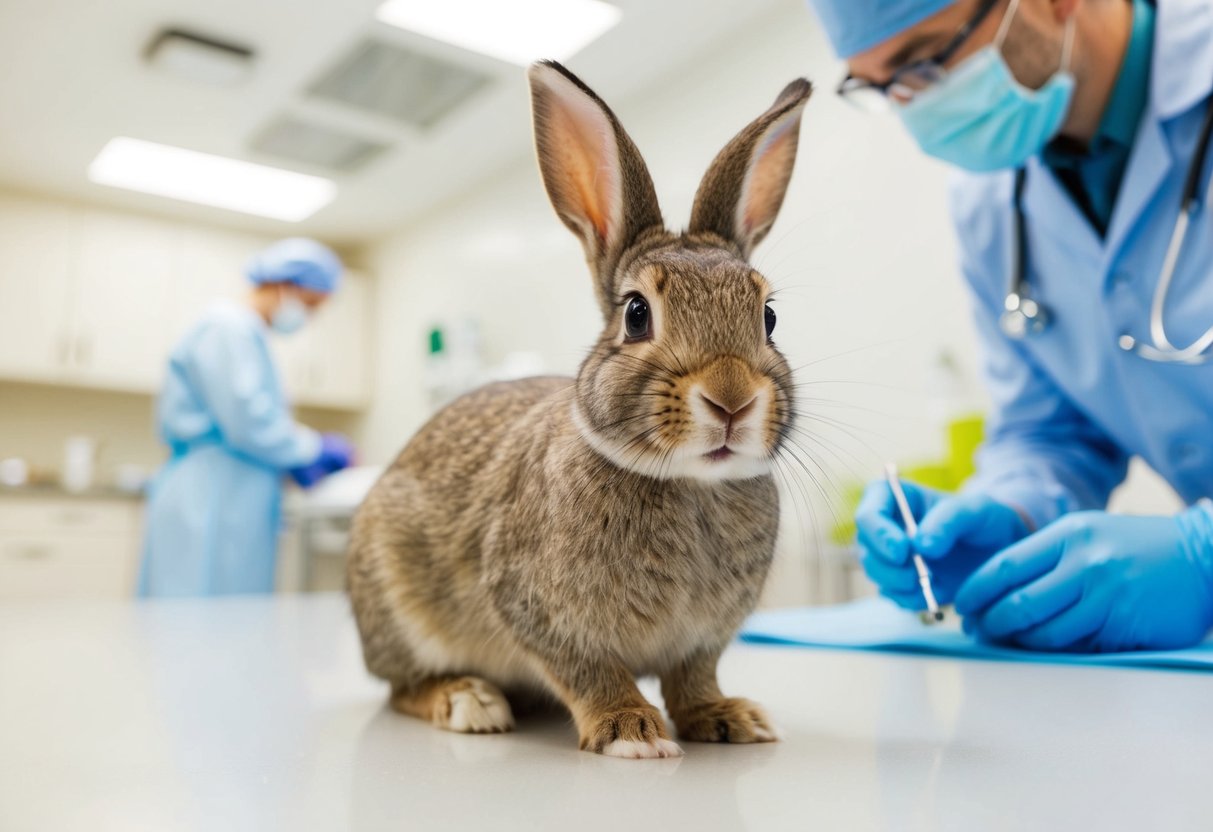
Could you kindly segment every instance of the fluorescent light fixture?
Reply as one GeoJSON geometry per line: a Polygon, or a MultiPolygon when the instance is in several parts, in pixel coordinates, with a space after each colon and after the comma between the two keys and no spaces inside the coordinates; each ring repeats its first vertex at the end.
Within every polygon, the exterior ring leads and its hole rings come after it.
{"type": "Polygon", "coordinates": [[[331,180],[181,148],[124,137],[111,139],[89,166],[88,175],[93,182],[295,223],[306,218],[334,199],[338,187],[331,180]]]}
{"type": "Polygon", "coordinates": [[[622,14],[618,7],[600,0],[387,0],[378,7],[376,16],[379,21],[466,49],[523,66],[540,59],[566,60],[617,24],[622,14]]]}

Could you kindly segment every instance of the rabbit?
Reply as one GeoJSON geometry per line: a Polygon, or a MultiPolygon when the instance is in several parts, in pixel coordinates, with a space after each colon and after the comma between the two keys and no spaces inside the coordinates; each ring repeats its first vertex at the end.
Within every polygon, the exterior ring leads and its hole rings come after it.
{"type": "Polygon", "coordinates": [[[529,68],[535,137],[542,178],[557,215],[583,243],[605,327],[575,378],[546,377],[491,384],[455,400],[420,429],[373,488],[355,515],[348,555],[348,589],[369,673],[390,683],[392,708],[454,732],[505,732],[515,725],[509,696],[547,692],[571,711],[582,749],[625,759],[681,756],[661,714],[637,689],[637,676],[656,675],[677,736],[686,741],[749,743],[774,741],[777,734],[764,708],[746,699],[724,697],[716,681],[717,660],[756,604],[773,558],[780,509],[772,468],[795,419],[791,369],[770,338],[776,319],[768,303],[769,283],[746,262],[754,246],[767,235],[784,200],[797,152],[801,115],[813,87],[801,78],[786,87],[771,108],[733,139],[715,159],[698,189],[688,231],[666,231],[646,163],[607,104],[556,61],[529,68]]]}

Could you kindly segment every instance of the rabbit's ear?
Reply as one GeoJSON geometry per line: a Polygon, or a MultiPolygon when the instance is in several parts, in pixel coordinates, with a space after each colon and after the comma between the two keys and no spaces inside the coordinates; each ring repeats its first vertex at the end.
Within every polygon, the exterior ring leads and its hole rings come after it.
{"type": "Polygon", "coordinates": [[[561,220],[582,240],[589,261],[598,273],[600,287],[609,278],[616,259],[642,231],[664,225],[652,181],[642,157],[607,105],[573,74],[556,62],[535,63],[528,72],[531,87],[535,133],[539,163],[547,192],[561,220]]]}
{"type": "Polygon", "coordinates": [[[802,111],[812,91],[812,85],[806,79],[798,79],[787,86],[770,109],[736,136],[713,161],[696,194],[689,231],[693,233],[711,232],[738,245],[746,258],[772,227],[784,199],[796,159],[802,111]]]}

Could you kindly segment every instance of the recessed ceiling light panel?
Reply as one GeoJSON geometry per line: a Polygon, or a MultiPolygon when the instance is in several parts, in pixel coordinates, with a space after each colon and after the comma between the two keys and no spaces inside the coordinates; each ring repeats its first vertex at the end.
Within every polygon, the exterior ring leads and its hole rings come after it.
{"type": "Polygon", "coordinates": [[[466,49],[523,66],[540,59],[566,60],[617,24],[622,14],[618,7],[600,0],[436,0],[432,2],[413,0],[387,0],[378,7],[375,17],[382,22],[466,49]]]}
{"type": "Polygon", "coordinates": [[[306,219],[334,198],[338,186],[331,180],[181,148],[118,136],[109,141],[90,165],[88,171],[90,180],[97,183],[279,220],[294,222],[306,219]]]}

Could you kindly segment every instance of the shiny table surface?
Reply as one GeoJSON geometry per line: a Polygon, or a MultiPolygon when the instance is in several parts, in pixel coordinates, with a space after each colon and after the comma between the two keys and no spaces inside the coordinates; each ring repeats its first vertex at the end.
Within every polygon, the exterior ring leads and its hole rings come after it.
{"type": "Polygon", "coordinates": [[[0,609],[0,830],[450,830],[836,830],[1213,829],[1213,676],[1190,673],[970,662],[872,654],[734,646],[720,669],[725,692],[750,696],[767,705],[785,735],[781,743],[748,747],[687,744],[680,760],[628,761],[580,753],[567,717],[525,717],[511,736],[468,736],[445,733],[385,709],[385,688],[364,674],[348,604],[339,595],[111,605],[4,605],[0,609]]]}

